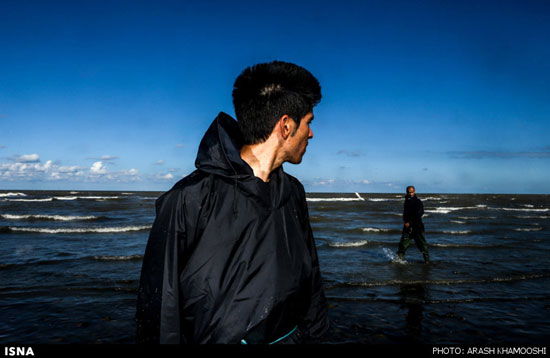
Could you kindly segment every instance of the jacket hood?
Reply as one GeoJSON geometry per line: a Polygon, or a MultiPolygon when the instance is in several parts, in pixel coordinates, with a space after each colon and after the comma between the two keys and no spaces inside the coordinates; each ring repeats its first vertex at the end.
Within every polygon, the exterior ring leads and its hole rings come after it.
{"type": "Polygon", "coordinates": [[[271,172],[269,183],[265,183],[254,175],[253,169],[240,157],[240,150],[243,145],[242,137],[236,121],[230,116],[221,112],[211,124],[201,141],[195,163],[196,168],[201,171],[223,177],[234,182],[234,187],[254,197],[268,207],[278,207],[284,204],[289,198],[291,194],[291,186],[288,179],[281,166],[271,172]]]}
{"type": "Polygon", "coordinates": [[[240,158],[240,150],[243,144],[237,122],[230,116],[225,113],[221,112],[212,123],[206,132],[201,141],[195,163],[196,168],[202,171],[230,178],[243,178],[254,174],[249,165],[240,158]]]}

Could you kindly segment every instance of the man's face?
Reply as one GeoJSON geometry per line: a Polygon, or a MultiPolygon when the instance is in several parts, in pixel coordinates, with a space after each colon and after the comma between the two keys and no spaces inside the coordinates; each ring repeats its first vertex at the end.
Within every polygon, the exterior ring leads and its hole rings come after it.
{"type": "Polygon", "coordinates": [[[310,127],[310,125],[313,119],[313,113],[310,112],[301,119],[300,124],[296,130],[289,136],[288,141],[288,145],[287,149],[288,157],[287,161],[293,164],[299,164],[302,160],[304,154],[305,154],[309,139],[313,138],[313,133],[310,127]]]}
{"type": "Polygon", "coordinates": [[[407,191],[408,195],[411,197],[413,197],[415,194],[415,189],[413,188],[409,188],[407,191]]]}

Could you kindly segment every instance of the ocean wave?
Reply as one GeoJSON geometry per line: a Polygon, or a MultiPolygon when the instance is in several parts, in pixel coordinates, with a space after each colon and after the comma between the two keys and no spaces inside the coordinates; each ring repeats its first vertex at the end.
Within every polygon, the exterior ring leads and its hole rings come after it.
{"type": "Polygon", "coordinates": [[[118,196],[56,196],[44,198],[12,198],[8,196],[3,201],[18,202],[41,202],[62,201],[85,200],[93,200],[100,201],[111,200],[115,200],[121,198],[118,196]]]}
{"type": "Polygon", "coordinates": [[[7,220],[27,220],[34,221],[32,220],[55,221],[81,221],[96,220],[102,218],[97,216],[75,216],[53,215],[42,215],[38,214],[32,215],[22,215],[6,214],[2,214],[0,217],[7,220]]]}
{"type": "Polygon", "coordinates": [[[113,256],[109,255],[99,256],[95,256],[91,257],[95,260],[102,261],[124,261],[137,260],[141,260],[144,256],[137,254],[133,255],[125,255],[113,256]]]}
{"type": "Polygon", "coordinates": [[[512,216],[519,219],[549,219],[550,217],[550,216],[546,215],[520,215],[516,216],[512,216]]]}
{"type": "Polygon", "coordinates": [[[454,211],[465,210],[474,209],[478,209],[483,207],[485,206],[477,206],[473,207],[436,207],[433,209],[427,209],[424,211],[428,213],[441,214],[447,214],[454,211]]]}
{"type": "Polygon", "coordinates": [[[526,232],[537,231],[541,231],[542,229],[542,227],[537,227],[535,228],[516,228],[513,230],[518,231],[526,232]]]}
{"type": "Polygon", "coordinates": [[[49,228],[27,227],[0,227],[0,232],[8,233],[19,232],[44,233],[51,234],[79,233],[117,233],[137,231],[148,230],[152,227],[147,225],[143,225],[141,226],[110,227],[99,227],[77,228],[49,228]]]}
{"type": "Polygon", "coordinates": [[[308,198],[305,200],[312,202],[336,202],[355,201],[361,201],[360,199],[356,198],[308,198]]]}
{"type": "Polygon", "coordinates": [[[496,217],[494,216],[462,216],[458,216],[458,219],[468,220],[472,220],[489,219],[496,219],[496,217]]]}
{"type": "Polygon", "coordinates": [[[10,192],[6,193],[0,193],[0,198],[3,197],[8,197],[27,196],[27,194],[19,192],[10,192]]]}
{"type": "Polygon", "coordinates": [[[77,200],[96,200],[100,201],[109,200],[115,200],[121,198],[118,196],[56,196],[52,198],[55,200],[64,200],[68,201],[77,200]]]}
{"type": "Polygon", "coordinates": [[[502,207],[504,208],[493,208],[491,209],[498,210],[511,211],[530,212],[546,212],[550,211],[550,209],[548,208],[506,208],[502,207]]]}
{"type": "Polygon", "coordinates": [[[481,249],[496,248],[507,247],[504,245],[492,245],[470,244],[461,244],[449,243],[451,244],[434,243],[430,242],[429,246],[431,247],[446,248],[450,249],[455,248],[468,248],[481,249]]]}
{"type": "Polygon", "coordinates": [[[357,247],[362,246],[368,244],[368,241],[366,240],[359,240],[361,241],[345,242],[332,242],[328,244],[331,247],[357,247]]]}
{"type": "Polygon", "coordinates": [[[440,197],[422,197],[421,200],[424,201],[431,201],[429,200],[440,201],[445,199],[441,197],[440,197]]]}
{"type": "Polygon", "coordinates": [[[361,228],[362,231],[367,232],[377,232],[375,233],[382,232],[388,232],[395,231],[394,229],[384,228],[377,228],[368,227],[364,228],[361,228]]]}
{"type": "Polygon", "coordinates": [[[355,193],[356,197],[354,198],[345,197],[325,198],[313,198],[307,197],[306,199],[307,201],[316,202],[332,202],[337,201],[335,202],[354,201],[365,201],[365,199],[361,197],[359,193],[355,193]]]}
{"type": "Polygon", "coordinates": [[[470,234],[473,232],[469,230],[444,230],[441,232],[445,234],[456,235],[463,235],[470,234]]]}
{"type": "Polygon", "coordinates": [[[326,288],[327,290],[341,287],[374,287],[408,285],[443,285],[450,286],[454,285],[471,284],[502,283],[506,283],[518,281],[533,280],[550,277],[550,274],[525,274],[521,275],[501,277],[493,277],[477,279],[435,280],[401,280],[397,279],[382,281],[360,282],[352,282],[336,283],[331,286],[327,284],[326,288]]]}
{"type": "Polygon", "coordinates": [[[94,200],[112,200],[119,199],[119,196],[80,196],[77,198],[87,200],[85,199],[94,200]]]}

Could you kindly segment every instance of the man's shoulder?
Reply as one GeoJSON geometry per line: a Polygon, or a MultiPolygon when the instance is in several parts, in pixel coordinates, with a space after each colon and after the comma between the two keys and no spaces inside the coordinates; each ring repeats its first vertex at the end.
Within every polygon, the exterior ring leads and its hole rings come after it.
{"type": "Polygon", "coordinates": [[[301,192],[305,193],[305,190],[303,184],[295,177],[291,175],[286,172],[283,172],[286,176],[293,187],[295,189],[301,192]]]}
{"type": "Polygon", "coordinates": [[[183,199],[185,197],[190,196],[195,196],[201,193],[203,191],[199,189],[206,183],[204,182],[210,179],[208,174],[203,172],[199,170],[195,170],[195,171],[183,178],[178,181],[172,188],[161,195],[158,200],[160,202],[165,201],[171,199],[179,198],[183,199]]]}

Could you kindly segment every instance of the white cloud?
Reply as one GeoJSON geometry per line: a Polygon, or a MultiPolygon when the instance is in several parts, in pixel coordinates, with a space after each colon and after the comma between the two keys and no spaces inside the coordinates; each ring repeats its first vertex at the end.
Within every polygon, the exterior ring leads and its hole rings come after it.
{"type": "Polygon", "coordinates": [[[162,173],[158,173],[156,176],[156,179],[165,180],[170,180],[174,179],[174,177],[171,173],[163,174],[162,173]]]}
{"type": "Polygon", "coordinates": [[[17,180],[26,179],[30,180],[56,178],[60,177],[62,173],[74,174],[77,169],[75,167],[68,169],[69,167],[61,167],[50,160],[43,164],[39,163],[38,155],[30,155],[28,156],[22,156],[18,157],[20,161],[12,163],[4,163],[0,164],[0,179],[9,180],[17,180]]]}
{"type": "Polygon", "coordinates": [[[116,156],[107,155],[103,155],[101,158],[102,161],[112,161],[118,159],[118,157],[116,156]]]}
{"type": "Polygon", "coordinates": [[[108,155],[104,155],[100,157],[88,157],[87,159],[99,161],[111,162],[120,158],[117,156],[108,155]]]}
{"type": "Polygon", "coordinates": [[[90,173],[93,175],[102,175],[107,173],[107,168],[104,166],[102,161],[97,161],[99,162],[94,162],[90,169],[90,173]]]}
{"type": "MultiPolygon", "coordinates": [[[[97,160],[90,166],[86,167],[75,165],[64,165],[59,161],[49,160],[42,162],[38,154],[25,154],[23,155],[15,155],[8,158],[3,162],[0,161],[0,182],[15,182],[56,181],[66,181],[84,183],[133,183],[142,181],[145,179],[152,182],[164,182],[174,180],[175,175],[168,170],[155,174],[143,174],[136,168],[125,169],[111,172],[109,163],[102,160],[97,160]]],[[[109,158],[117,158],[113,156],[109,158]]]]}
{"type": "Polygon", "coordinates": [[[15,156],[14,159],[16,162],[23,163],[35,163],[40,162],[39,155],[37,154],[26,154],[19,156],[15,156]]]}
{"type": "Polygon", "coordinates": [[[134,176],[139,175],[139,171],[136,169],[133,168],[127,171],[127,175],[134,176]]]}
{"type": "Polygon", "coordinates": [[[312,185],[317,185],[321,186],[328,185],[332,185],[336,182],[335,181],[334,179],[319,179],[312,183],[312,185]]]}

